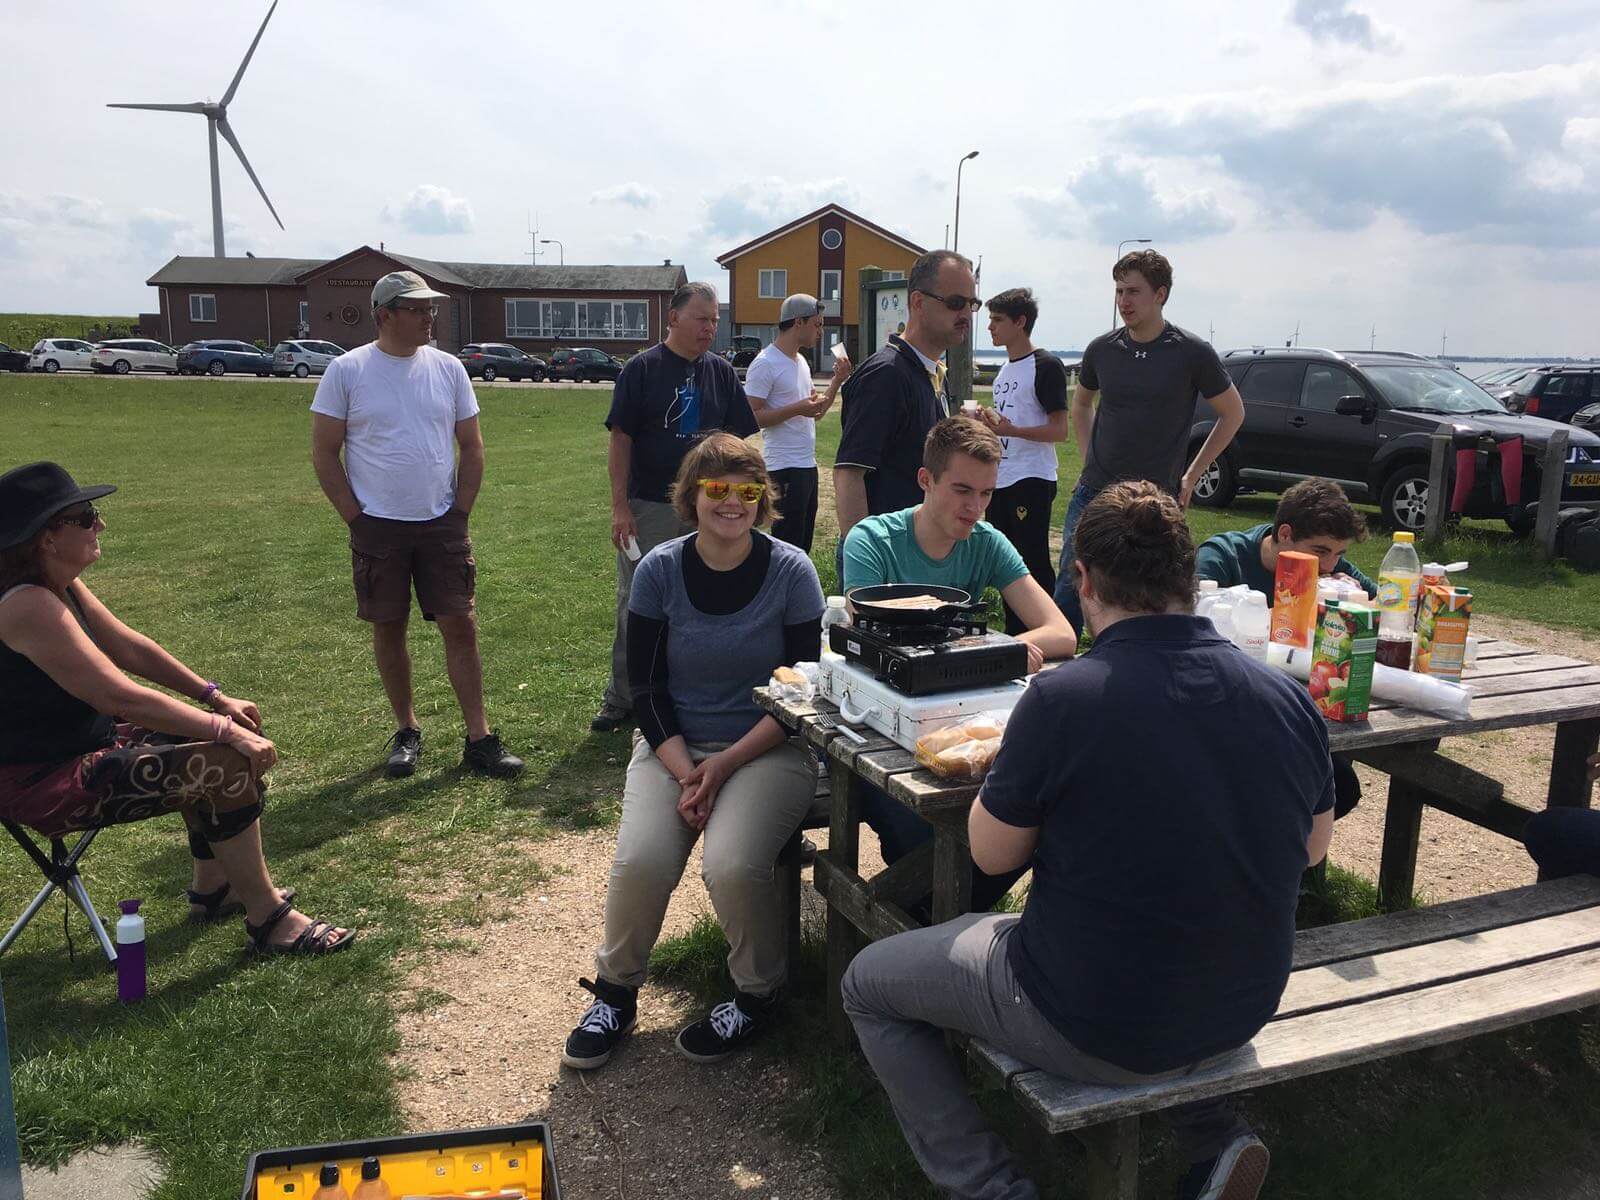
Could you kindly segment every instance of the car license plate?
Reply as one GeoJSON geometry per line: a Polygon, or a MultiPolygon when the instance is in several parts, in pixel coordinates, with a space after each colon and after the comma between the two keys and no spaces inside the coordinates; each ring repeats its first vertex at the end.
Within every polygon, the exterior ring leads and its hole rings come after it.
{"type": "Polygon", "coordinates": [[[1600,487],[1600,472],[1580,472],[1568,476],[1568,484],[1573,487],[1600,487]]]}

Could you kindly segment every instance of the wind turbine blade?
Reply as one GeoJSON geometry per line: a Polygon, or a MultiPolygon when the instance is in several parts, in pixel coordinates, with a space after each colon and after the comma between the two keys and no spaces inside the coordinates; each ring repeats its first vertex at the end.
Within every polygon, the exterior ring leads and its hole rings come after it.
{"type": "Polygon", "coordinates": [[[234,96],[244,73],[263,34],[267,24],[275,10],[278,0],[274,0],[228,88],[219,104],[225,108],[234,96]]]}
{"type": "Polygon", "coordinates": [[[179,104],[111,103],[107,107],[130,109],[198,113],[205,113],[206,105],[202,103],[179,104]]]}
{"type": "Polygon", "coordinates": [[[218,130],[231,146],[281,230],[285,228],[263,187],[249,163],[237,139],[225,118],[220,118],[217,123],[218,130]]]}

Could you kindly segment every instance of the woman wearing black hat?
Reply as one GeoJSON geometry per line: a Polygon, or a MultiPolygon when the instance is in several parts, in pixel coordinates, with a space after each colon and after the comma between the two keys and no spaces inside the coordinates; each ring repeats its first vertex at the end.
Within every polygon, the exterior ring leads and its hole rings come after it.
{"type": "Polygon", "coordinates": [[[205,921],[242,908],[251,942],[262,953],[322,954],[343,949],[355,931],[312,920],[292,907],[292,893],[275,889],[263,858],[259,826],[265,772],[277,761],[274,745],[261,734],[261,717],[254,703],[226,696],[152,640],[120,623],[78,576],[101,556],[98,533],[106,527],[93,501],[117,490],[111,485],[81,487],[56,463],[33,463],[0,475],[0,815],[52,836],[179,811],[187,824],[194,865],[191,918],[205,921]],[[131,674],[192,698],[212,710],[204,711],[130,679],[131,674]]]}

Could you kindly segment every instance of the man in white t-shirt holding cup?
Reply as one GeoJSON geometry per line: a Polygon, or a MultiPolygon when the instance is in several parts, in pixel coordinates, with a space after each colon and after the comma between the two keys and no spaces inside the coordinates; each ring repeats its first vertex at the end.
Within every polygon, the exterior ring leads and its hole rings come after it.
{"type": "MultiPolygon", "coordinates": [[[[996,489],[988,509],[988,521],[1011,541],[1033,577],[1048,594],[1054,594],[1056,575],[1049,544],[1058,473],[1056,445],[1068,437],[1067,375],[1063,364],[1051,352],[1035,349],[1030,337],[1039,312],[1030,288],[1017,288],[1000,292],[989,301],[989,330],[994,345],[1006,349],[1008,361],[1000,368],[993,385],[993,407],[980,409],[978,414],[1000,436],[1003,449],[996,489]]],[[[1007,634],[1016,635],[1028,628],[1007,605],[1005,612],[1007,634]]]]}
{"type": "Polygon", "coordinates": [[[778,513],[771,535],[810,553],[818,505],[818,475],[815,451],[816,421],[828,412],[852,366],[842,353],[833,355],[834,365],[828,388],[820,395],[816,394],[810,367],[803,351],[818,347],[824,334],[823,306],[811,295],[797,293],[786,298],[780,308],[777,338],[759,353],[746,371],[745,391],[763,437],[763,453],[770,475],[779,490],[778,513]]]}
{"type": "Polygon", "coordinates": [[[468,530],[468,516],[483,482],[484,456],[477,401],[460,360],[429,345],[438,300],[449,298],[412,271],[398,271],[380,278],[371,294],[377,339],[332,360],[312,401],[313,463],[321,488],[349,528],[358,618],[371,623],[378,670],[398,725],[388,744],[387,773],[394,778],[414,773],[423,741],[413,703],[407,633],[413,587],[425,620],[436,622],[443,639],[448,674],[466,722],[464,768],[504,779],[522,772],[523,761],[508,752],[487,722],[474,611],[476,566],[468,530]]]}

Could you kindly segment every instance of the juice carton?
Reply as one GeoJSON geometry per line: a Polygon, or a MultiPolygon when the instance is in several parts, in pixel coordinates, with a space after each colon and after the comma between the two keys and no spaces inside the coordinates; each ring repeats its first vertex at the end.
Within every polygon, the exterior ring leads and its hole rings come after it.
{"type": "Polygon", "coordinates": [[[1317,614],[1319,565],[1317,556],[1293,551],[1282,551],[1277,556],[1270,637],[1272,643],[1311,649],[1317,614]]]}
{"type": "Polygon", "coordinates": [[[1463,670],[1470,619],[1472,594],[1468,589],[1444,586],[1433,586],[1424,590],[1421,597],[1417,621],[1417,643],[1414,660],[1414,671],[1459,682],[1463,670]]]}
{"type": "Polygon", "coordinates": [[[1365,721],[1368,717],[1378,640],[1377,611],[1369,605],[1350,601],[1329,602],[1318,631],[1310,669],[1310,691],[1314,703],[1327,720],[1343,722],[1365,721]]]}

